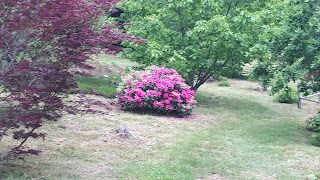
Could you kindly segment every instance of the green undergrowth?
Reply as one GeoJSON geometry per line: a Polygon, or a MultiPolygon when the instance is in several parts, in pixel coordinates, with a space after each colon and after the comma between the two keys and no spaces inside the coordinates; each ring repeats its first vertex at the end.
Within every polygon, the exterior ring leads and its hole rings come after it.
{"type": "Polygon", "coordinates": [[[228,78],[223,76],[219,76],[221,77],[218,77],[218,86],[230,87],[230,83],[228,78]]]}

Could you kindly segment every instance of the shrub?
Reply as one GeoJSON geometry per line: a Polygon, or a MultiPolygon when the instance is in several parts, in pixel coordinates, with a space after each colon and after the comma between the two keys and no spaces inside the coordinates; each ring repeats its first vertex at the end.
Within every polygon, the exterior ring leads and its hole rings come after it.
{"type": "Polygon", "coordinates": [[[259,83],[263,91],[267,91],[267,90],[274,75],[274,66],[271,61],[260,61],[253,64],[248,71],[249,79],[256,81],[259,83]]]}
{"type": "Polygon", "coordinates": [[[217,79],[219,82],[224,81],[228,81],[228,78],[223,76],[219,76],[217,79]]]}
{"type": "Polygon", "coordinates": [[[178,74],[175,70],[152,66],[145,70],[133,72],[123,77],[122,78],[122,82],[119,87],[119,96],[118,101],[121,107],[125,110],[152,111],[161,113],[165,113],[176,114],[181,117],[188,115],[191,113],[193,107],[196,103],[194,96],[194,90],[191,90],[189,86],[187,86],[182,76],[178,74]]]}
{"type": "Polygon", "coordinates": [[[223,76],[219,76],[217,79],[218,81],[218,86],[230,87],[230,84],[228,78],[223,76]]]}
{"type": "Polygon", "coordinates": [[[230,85],[229,81],[224,81],[226,80],[218,82],[218,86],[230,87],[230,85]]]}
{"type": "Polygon", "coordinates": [[[298,98],[297,91],[296,91],[292,88],[288,86],[287,86],[283,88],[279,93],[275,94],[274,99],[274,101],[282,103],[287,103],[291,104],[292,103],[296,103],[298,102],[298,98]]]}
{"type": "Polygon", "coordinates": [[[311,140],[311,145],[312,143],[315,147],[316,146],[320,147],[320,133],[314,133],[313,135],[312,133],[311,140]]]}
{"type": "Polygon", "coordinates": [[[320,110],[317,114],[317,115],[314,116],[307,119],[306,124],[306,129],[310,131],[316,132],[320,132],[320,110]]]}

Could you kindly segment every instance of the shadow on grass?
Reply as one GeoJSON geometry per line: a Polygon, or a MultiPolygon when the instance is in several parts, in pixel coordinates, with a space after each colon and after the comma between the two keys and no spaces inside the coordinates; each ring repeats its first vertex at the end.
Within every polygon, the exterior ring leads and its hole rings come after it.
{"type": "Polygon", "coordinates": [[[270,117],[270,113],[272,110],[267,106],[250,100],[250,99],[242,97],[234,98],[236,97],[220,96],[212,94],[205,94],[201,92],[199,92],[196,97],[198,107],[207,109],[207,112],[210,113],[216,114],[216,112],[223,113],[241,115],[249,115],[262,117],[266,118],[270,117]]]}
{"type": "Polygon", "coordinates": [[[218,128],[214,127],[215,131],[222,131],[235,138],[237,137],[248,138],[256,143],[266,144],[283,145],[299,141],[305,142],[305,131],[303,126],[297,122],[297,119],[288,117],[288,114],[282,114],[282,112],[286,111],[286,108],[281,106],[273,107],[267,104],[255,102],[245,96],[241,97],[236,97],[220,96],[212,94],[206,94],[199,92],[196,97],[198,104],[198,113],[202,113],[211,114],[218,117],[220,125],[218,128]]]}

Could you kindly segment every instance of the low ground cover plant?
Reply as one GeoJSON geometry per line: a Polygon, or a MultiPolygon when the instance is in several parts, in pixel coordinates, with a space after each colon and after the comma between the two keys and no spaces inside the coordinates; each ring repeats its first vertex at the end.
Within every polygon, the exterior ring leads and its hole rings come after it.
{"type": "Polygon", "coordinates": [[[196,103],[194,96],[195,92],[186,84],[184,79],[176,71],[172,69],[168,69],[161,67],[152,66],[140,71],[135,71],[127,75],[122,77],[122,82],[117,90],[119,90],[118,101],[123,110],[133,110],[146,112],[150,111],[155,112],[169,114],[175,114],[181,117],[189,115],[191,113],[192,109],[196,103]]]}

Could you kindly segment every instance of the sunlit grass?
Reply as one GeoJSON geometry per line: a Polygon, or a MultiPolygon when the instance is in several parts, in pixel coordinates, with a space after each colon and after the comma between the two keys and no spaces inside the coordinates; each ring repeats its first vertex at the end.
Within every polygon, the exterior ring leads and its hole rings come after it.
{"type": "Polygon", "coordinates": [[[84,91],[89,92],[95,91],[103,95],[114,95],[118,92],[117,91],[116,89],[121,80],[119,75],[110,75],[107,77],[81,77],[77,78],[77,83],[79,88],[84,91]]]}

